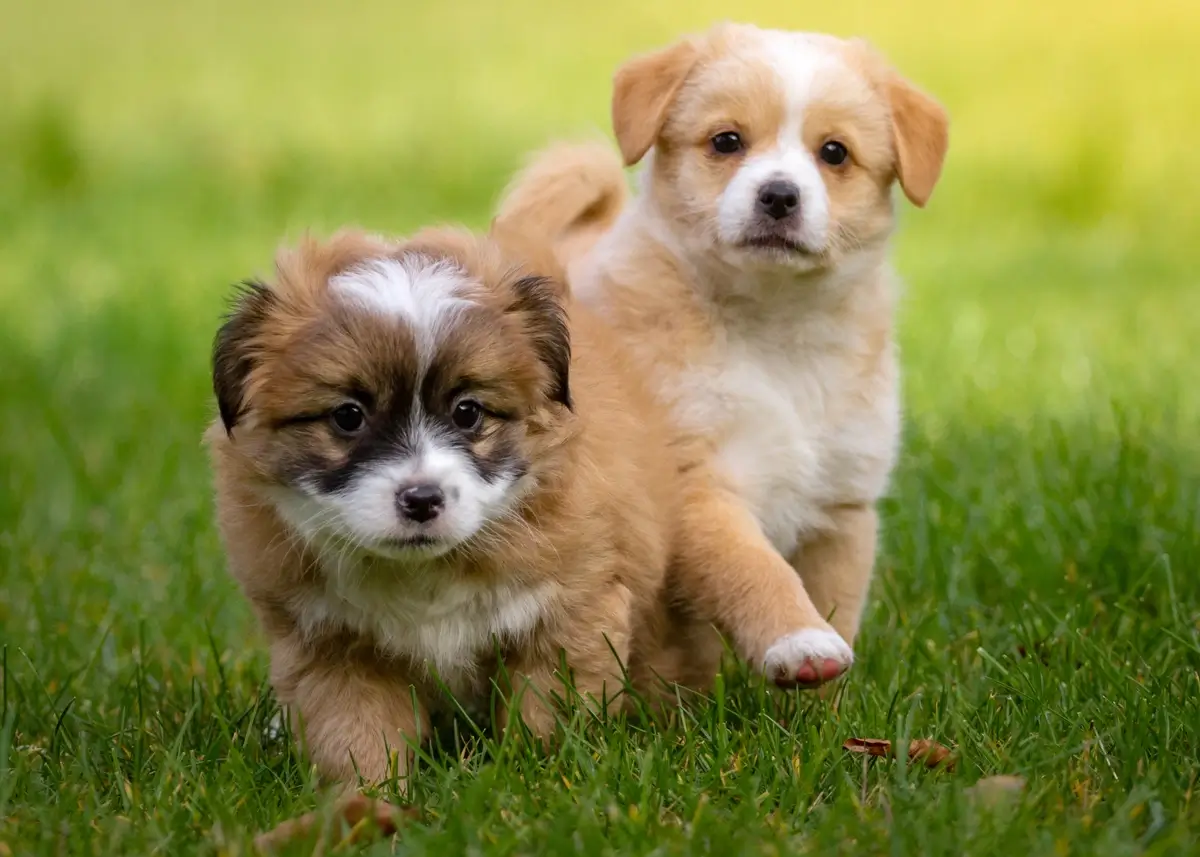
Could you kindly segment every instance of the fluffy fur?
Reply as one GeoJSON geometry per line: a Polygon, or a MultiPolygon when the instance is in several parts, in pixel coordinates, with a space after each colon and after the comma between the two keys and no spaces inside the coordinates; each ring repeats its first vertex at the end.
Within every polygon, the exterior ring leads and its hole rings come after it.
{"type": "Polygon", "coordinates": [[[613,154],[588,147],[568,156],[561,146],[543,155],[512,184],[498,221],[516,231],[521,212],[537,210],[539,234],[556,243],[579,299],[598,309],[619,329],[635,364],[645,367],[659,399],[670,408],[685,486],[680,538],[671,583],[683,601],[730,636],[737,650],[781,684],[818,685],[848,668],[874,564],[877,528],[876,502],[885,490],[896,454],[900,420],[897,361],[892,331],[894,289],[885,254],[893,225],[892,187],[897,181],[911,202],[923,207],[937,182],[947,147],[947,119],[939,105],[895,72],[863,43],[819,35],[725,25],[630,61],[615,74],[613,126],[626,165],[646,159],[640,195],[601,230],[593,218],[580,226],[578,207],[554,194],[556,168],[594,177],[591,210],[613,210],[624,197],[623,172],[613,154]],[[586,153],[592,161],[585,172],[577,163],[586,153]]]}
{"type": "Polygon", "coordinates": [[[272,683],[321,773],[331,779],[377,781],[408,768],[408,746],[427,734],[430,715],[447,706],[439,681],[464,705],[487,706],[494,682],[502,689],[501,723],[517,707],[534,734],[545,738],[556,723],[550,697],[563,691],[559,669],[564,654],[576,689],[599,706],[621,697],[623,664],[640,690],[654,691],[660,679],[695,682],[716,668],[664,643],[669,618],[661,593],[675,521],[677,468],[659,412],[601,323],[575,309],[569,324],[552,263],[535,274],[526,262],[533,254],[457,231],[432,231],[399,243],[348,232],[280,252],[274,282],[249,285],[215,341],[214,386],[221,416],[207,434],[214,463],[219,524],[232,566],[270,641],[272,683]]]}

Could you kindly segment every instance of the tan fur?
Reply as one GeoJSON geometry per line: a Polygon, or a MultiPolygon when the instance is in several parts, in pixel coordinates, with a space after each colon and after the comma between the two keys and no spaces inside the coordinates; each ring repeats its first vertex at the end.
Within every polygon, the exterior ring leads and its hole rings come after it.
{"type": "Polygon", "coordinates": [[[802,543],[793,553],[789,562],[801,578],[805,589],[820,616],[828,619],[836,631],[851,644],[858,635],[863,605],[873,570],[878,530],[878,512],[869,504],[827,508],[829,521],[827,526],[802,543]]]}
{"type": "Polygon", "coordinates": [[[486,706],[489,684],[507,674],[526,721],[538,737],[548,737],[556,725],[549,695],[562,692],[559,655],[565,653],[577,691],[594,700],[621,698],[623,662],[639,690],[657,694],[660,679],[702,680],[717,668],[697,661],[696,653],[673,652],[665,636],[671,617],[661,595],[678,498],[675,463],[660,414],[608,330],[583,308],[571,307],[571,411],[547,398],[547,377],[523,333],[511,283],[528,256],[523,250],[454,230],[433,230],[398,244],[347,231],[325,242],[310,239],[279,255],[269,310],[235,330],[237,347],[250,357],[242,414],[229,433],[218,421],[207,433],[215,470],[218,521],[232,568],[271,642],[271,680],[281,702],[292,712],[319,772],[329,779],[380,781],[392,770],[403,776],[411,759],[408,747],[427,734],[429,713],[446,705],[426,664],[386,647],[370,630],[334,621],[315,622],[313,610],[335,611],[326,556],[287,525],[274,504],[287,463],[300,451],[337,457],[337,444],[318,429],[293,434],[275,422],[289,413],[332,405],[319,385],[353,377],[385,394],[389,373],[404,373],[404,336],[388,320],[348,311],[331,293],[329,278],[365,260],[417,254],[454,261],[482,286],[480,299],[495,311],[490,324],[456,331],[447,360],[495,381],[506,408],[523,416],[519,431],[537,484],[515,513],[446,556],[410,566],[372,554],[356,558],[355,592],[371,601],[403,600],[411,589],[452,585],[549,587],[553,593],[535,627],[519,640],[498,641],[501,664],[491,648],[460,667],[454,690],[466,703],[486,706]]]}
{"type": "MultiPolygon", "coordinates": [[[[892,330],[893,296],[885,252],[893,221],[890,190],[897,178],[912,202],[924,206],[937,180],[947,148],[946,117],[940,106],[900,77],[864,44],[813,35],[806,44],[820,61],[799,57],[804,73],[793,70],[777,48],[788,39],[739,25],[724,25],[622,67],[614,93],[614,130],[627,164],[654,148],[641,198],[630,204],[612,230],[571,263],[573,289],[620,330],[635,364],[646,367],[658,396],[673,412],[685,496],[671,584],[684,603],[729,634],[739,654],[761,665],[771,646],[800,631],[835,631],[851,645],[856,637],[873,567],[878,523],[874,507],[894,461],[899,429],[898,374],[892,330]],[[797,269],[722,246],[718,203],[748,157],[797,143],[813,155],[829,203],[829,240],[797,269]],[[780,81],[789,74],[807,94],[799,141],[790,140],[796,98],[780,81]],[[709,141],[724,130],[740,133],[746,150],[729,156],[715,156],[709,141]],[[814,157],[828,139],[845,143],[851,157],[835,167],[814,157]],[[796,438],[762,434],[774,419],[796,427],[796,438]],[[745,395],[767,410],[738,417],[738,397],[745,395]],[[783,468],[784,487],[766,488],[772,467],[783,468]]],[[[544,157],[528,176],[550,177],[565,157],[560,149],[544,157]]],[[[616,169],[615,155],[596,153],[589,175],[616,169]]],[[[541,222],[540,228],[569,236],[573,224],[541,222]]],[[[518,185],[515,192],[534,197],[538,188],[518,185]]]]}
{"type": "Polygon", "coordinates": [[[909,200],[920,208],[925,206],[940,176],[948,145],[948,120],[944,111],[937,102],[898,76],[892,76],[888,83],[889,98],[891,102],[899,181],[909,200]]]}
{"type": "Polygon", "coordinates": [[[531,162],[511,182],[493,222],[492,232],[512,242],[520,242],[524,253],[542,255],[547,246],[554,252],[557,266],[565,273],[569,260],[582,256],[600,236],[610,228],[626,202],[628,190],[623,172],[617,164],[614,169],[608,146],[602,143],[586,143],[575,145],[558,145],[531,162]],[[523,236],[535,236],[535,241],[525,243],[523,236]],[[570,229],[564,232],[564,224],[570,224],[570,229]]]}
{"type": "Polygon", "coordinates": [[[653,145],[661,130],[669,107],[697,58],[698,53],[695,46],[687,40],[664,49],[633,60],[618,70],[614,80],[614,94],[612,104],[612,119],[614,131],[627,166],[637,163],[653,145]]]}

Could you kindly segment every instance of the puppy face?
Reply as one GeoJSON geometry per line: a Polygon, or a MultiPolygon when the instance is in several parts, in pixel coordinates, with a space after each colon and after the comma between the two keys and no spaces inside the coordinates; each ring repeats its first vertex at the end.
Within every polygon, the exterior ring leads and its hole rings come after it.
{"type": "Polygon", "coordinates": [[[512,510],[536,482],[570,408],[568,377],[570,350],[564,314],[549,283],[505,262],[494,247],[465,235],[440,232],[399,245],[345,233],[324,244],[310,241],[278,258],[276,283],[251,285],[218,336],[214,353],[214,386],[226,430],[266,484],[267,493],[286,522],[311,543],[403,559],[424,560],[451,551],[512,510]]]}
{"type": "Polygon", "coordinates": [[[830,267],[857,250],[878,244],[892,228],[891,186],[897,178],[913,203],[924,206],[937,180],[947,146],[947,122],[942,108],[886,67],[864,44],[822,35],[764,30],[727,24],[704,36],[631,61],[616,75],[613,106],[614,128],[627,163],[635,163],[654,146],[650,191],[657,205],[693,244],[714,250],[724,261],[742,267],[782,266],[802,270],[830,267]]]}

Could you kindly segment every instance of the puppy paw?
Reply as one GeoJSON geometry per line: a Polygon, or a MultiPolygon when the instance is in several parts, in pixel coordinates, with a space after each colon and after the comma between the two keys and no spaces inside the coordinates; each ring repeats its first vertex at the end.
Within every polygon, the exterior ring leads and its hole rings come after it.
{"type": "Polygon", "coordinates": [[[769,647],[763,660],[763,673],[779,686],[786,688],[800,687],[804,688],[815,687],[838,677],[852,665],[854,658],[853,651],[840,635],[831,629],[809,628],[784,635],[769,647]]]}

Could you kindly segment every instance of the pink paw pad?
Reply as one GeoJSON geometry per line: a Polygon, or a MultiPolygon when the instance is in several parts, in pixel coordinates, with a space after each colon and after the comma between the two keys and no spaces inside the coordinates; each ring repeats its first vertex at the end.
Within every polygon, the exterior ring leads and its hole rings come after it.
{"type": "Polygon", "coordinates": [[[763,665],[765,674],[782,688],[814,688],[835,679],[847,671],[853,662],[853,652],[843,639],[832,630],[818,629],[807,629],[784,636],[768,649],[763,665]]]}
{"type": "Polygon", "coordinates": [[[793,677],[782,675],[776,677],[776,684],[782,687],[816,687],[826,682],[831,681],[844,673],[848,666],[832,658],[827,658],[816,662],[807,661],[802,664],[793,677]]]}

